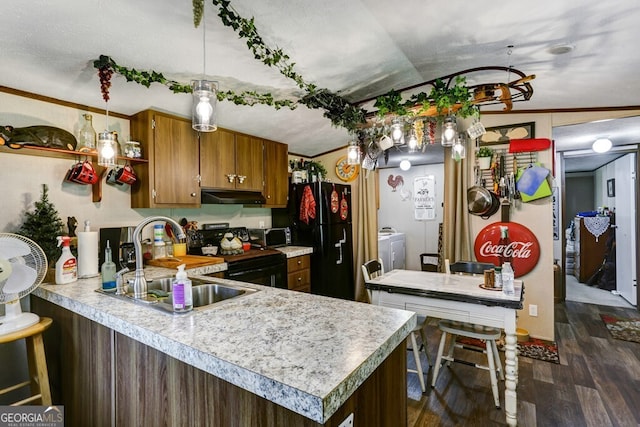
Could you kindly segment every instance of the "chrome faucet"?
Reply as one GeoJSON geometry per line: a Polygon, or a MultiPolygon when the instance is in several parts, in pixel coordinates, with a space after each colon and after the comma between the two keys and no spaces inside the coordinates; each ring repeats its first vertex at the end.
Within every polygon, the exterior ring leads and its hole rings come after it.
{"type": "Polygon", "coordinates": [[[185,239],[186,237],[180,224],[171,218],[163,216],[152,216],[143,219],[135,228],[133,234],[133,239],[136,261],[136,267],[133,288],[133,297],[136,299],[144,299],[147,295],[147,282],[144,274],[143,253],[142,255],[141,233],[143,228],[150,223],[158,221],[162,221],[170,223],[177,232],[175,234],[178,239],[185,239]]]}

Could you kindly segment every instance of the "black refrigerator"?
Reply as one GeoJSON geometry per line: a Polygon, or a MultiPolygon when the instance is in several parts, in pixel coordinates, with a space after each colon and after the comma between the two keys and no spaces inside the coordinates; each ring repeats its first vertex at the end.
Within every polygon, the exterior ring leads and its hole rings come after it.
{"type": "Polygon", "coordinates": [[[290,184],[288,209],[272,209],[272,223],[274,227],[290,227],[293,245],[311,246],[315,249],[311,257],[311,293],[354,301],[355,294],[353,272],[352,215],[351,188],[347,185],[323,182],[304,184],[290,184]]]}

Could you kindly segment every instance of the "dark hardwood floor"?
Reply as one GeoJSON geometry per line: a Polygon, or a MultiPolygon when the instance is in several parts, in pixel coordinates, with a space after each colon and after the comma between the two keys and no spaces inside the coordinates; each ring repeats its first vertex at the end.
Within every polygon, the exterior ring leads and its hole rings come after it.
{"type": "MultiPolygon", "coordinates": [[[[560,365],[519,356],[518,411],[518,426],[571,426],[618,426],[623,427],[640,426],[640,344],[612,338],[600,318],[600,313],[605,313],[640,317],[638,310],[581,303],[566,301],[555,306],[555,336],[559,349],[560,365]]],[[[443,368],[434,389],[430,389],[431,371],[428,376],[427,394],[422,395],[416,374],[408,374],[408,427],[439,426],[506,426],[504,411],[496,409],[493,404],[488,372],[461,364],[454,364],[449,368],[443,368]]],[[[436,326],[427,326],[428,351],[433,364],[436,355],[440,335],[436,326]]],[[[483,357],[465,352],[466,359],[482,361],[483,357]]],[[[504,382],[500,382],[501,402],[504,406],[504,382]]],[[[412,354],[408,352],[408,364],[415,367],[412,354]]],[[[504,362],[504,352],[500,355],[504,362]]]]}

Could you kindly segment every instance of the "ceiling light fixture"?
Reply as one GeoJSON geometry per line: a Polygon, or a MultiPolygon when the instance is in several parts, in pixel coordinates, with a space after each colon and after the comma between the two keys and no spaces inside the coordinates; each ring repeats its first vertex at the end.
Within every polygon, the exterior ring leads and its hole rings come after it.
{"type": "Polygon", "coordinates": [[[603,153],[607,152],[611,149],[612,145],[612,143],[610,139],[606,138],[599,138],[593,143],[592,148],[596,153],[603,153]]]}
{"type": "Polygon", "coordinates": [[[574,50],[575,47],[570,44],[566,43],[564,44],[560,44],[552,46],[547,49],[547,52],[553,55],[561,55],[566,54],[574,50]]]}
{"type": "Polygon", "coordinates": [[[458,138],[452,147],[451,156],[454,161],[459,161],[466,157],[466,143],[465,139],[464,134],[460,133],[458,138]]]}
{"type": "Polygon", "coordinates": [[[205,80],[206,72],[206,22],[203,11],[202,23],[203,31],[203,80],[194,80],[191,82],[192,90],[192,128],[199,132],[212,132],[217,130],[216,117],[217,91],[217,82],[205,80]]]}
{"type": "Polygon", "coordinates": [[[347,150],[347,164],[352,165],[358,165],[360,162],[360,150],[357,144],[353,139],[349,144],[347,150]]]}
{"type": "Polygon", "coordinates": [[[399,144],[402,142],[403,136],[403,127],[401,122],[400,119],[396,118],[392,120],[391,131],[391,138],[394,144],[399,144]]]}
{"type": "Polygon", "coordinates": [[[457,133],[457,125],[455,116],[448,116],[445,120],[442,126],[441,145],[444,147],[449,147],[453,146],[453,144],[456,138],[457,133]]]}
{"type": "Polygon", "coordinates": [[[117,155],[117,148],[116,137],[114,133],[108,130],[108,119],[109,115],[108,104],[108,100],[105,103],[105,131],[99,133],[97,146],[98,158],[98,165],[106,167],[113,167],[117,163],[115,162],[117,155]]]}
{"type": "Polygon", "coordinates": [[[404,171],[408,171],[411,167],[411,163],[410,162],[408,159],[402,159],[399,165],[400,169],[404,171]]]}
{"type": "Polygon", "coordinates": [[[412,131],[408,143],[407,142],[408,148],[408,152],[411,153],[415,152],[417,149],[418,143],[418,139],[415,133],[415,132],[412,131]]]}

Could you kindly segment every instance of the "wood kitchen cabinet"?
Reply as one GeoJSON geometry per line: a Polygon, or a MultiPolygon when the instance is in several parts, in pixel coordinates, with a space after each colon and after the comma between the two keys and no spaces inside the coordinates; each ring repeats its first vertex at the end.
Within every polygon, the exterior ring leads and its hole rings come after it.
{"type": "Polygon", "coordinates": [[[311,276],[310,271],[310,255],[305,255],[301,256],[288,258],[287,262],[288,282],[288,289],[303,292],[310,292],[311,285],[310,280],[311,276]]]}
{"type": "Polygon", "coordinates": [[[288,146],[279,142],[264,140],[264,190],[263,194],[266,200],[265,207],[286,207],[288,199],[288,146]]]}
{"type": "Polygon", "coordinates": [[[138,179],[131,189],[131,208],[149,208],[178,207],[191,208],[200,206],[199,159],[199,153],[198,134],[192,129],[190,120],[151,110],[146,110],[132,116],[130,125],[132,139],[141,142],[142,151],[148,157],[149,163],[136,168],[138,179]]]}
{"type": "Polygon", "coordinates": [[[201,133],[200,138],[200,158],[199,165],[201,173],[201,187],[218,189],[262,192],[264,187],[263,176],[264,167],[263,150],[263,139],[219,128],[213,133],[201,133]]]}
{"type": "Polygon", "coordinates": [[[584,224],[585,218],[575,217],[574,221],[575,231],[575,238],[574,247],[575,253],[574,270],[574,274],[580,283],[587,283],[592,276],[597,272],[602,265],[605,259],[607,246],[606,245],[611,229],[608,229],[596,239],[587,229],[584,224]]]}

